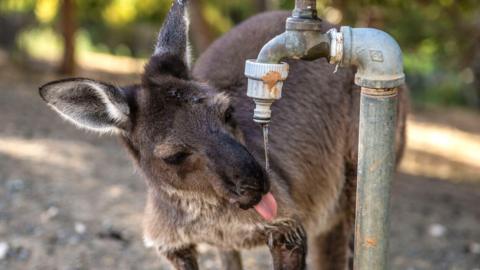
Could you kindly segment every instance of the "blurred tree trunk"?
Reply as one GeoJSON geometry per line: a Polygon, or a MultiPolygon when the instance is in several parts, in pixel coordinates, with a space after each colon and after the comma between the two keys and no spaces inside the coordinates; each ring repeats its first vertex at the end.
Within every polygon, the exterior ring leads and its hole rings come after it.
{"type": "Polygon", "coordinates": [[[473,74],[473,81],[474,95],[475,95],[472,101],[471,102],[478,108],[480,108],[480,47],[478,48],[477,48],[476,52],[473,57],[473,61],[472,62],[471,67],[473,74]]]}
{"type": "Polygon", "coordinates": [[[70,75],[74,74],[75,70],[75,35],[76,29],[74,0],[63,0],[61,10],[61,25],[62,33],[64,41],[64,52],[62,62],[60,68],[60,73],[70,75]]]}
{"type": "Polygon", "coordinates": [[[480,28],[480,20],[477,20],[477,22],[472,33],[476,33],[473,36],[473,53],[467,55],[471,58],[470,67],[473,73],[473,85],[475,97],[474,96],[473,102],[476,107],[480,109],[480,32],[479,34],[480,28]]]}
{"type": "Polygon", "coordinates": [[[190,1],[190,12],[191,24],[190,24],[193,43],[194,47],[196,50],[196,55],[200,55],[204,51],[205,51],[215,38],[215,35],[203,15],[202,9],[202,5],[203,1],[202,0],[190,1]]]}
{"type": "Polygon", "coordinates": [[[377,6],[372,6],[364,10],[364,14],[356,24],[364,27],[373,28],[384,29],[385,27],[385,17],[383,13],[382,9],[377,6]]]}

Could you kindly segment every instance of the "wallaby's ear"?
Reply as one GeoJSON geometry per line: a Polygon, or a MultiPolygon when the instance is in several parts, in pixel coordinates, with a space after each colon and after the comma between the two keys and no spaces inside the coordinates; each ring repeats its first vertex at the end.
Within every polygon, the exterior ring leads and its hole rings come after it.
{"type": "Polygon", "coordinates": [[[147,66],[147,71],[154,71],[168,74],[187,79],[190,65],[190,53],[188,35],[189,22],[187,8],[188,0],[174,0],[173,4],[160,31],[152,58],[147,66]]]}
{"type": "Polygon", "coordinates": [[[80,78],[76,78],[50,82],[40,87],[39,91],[40,95],[46,102],[51,107],[64,118],[78,126],[84,128],[102,133],[110,133],[128,130],[131,124],[130,114],[130,109],[126,93],[120,88],[107,84],[88,79],[80,78]]]}

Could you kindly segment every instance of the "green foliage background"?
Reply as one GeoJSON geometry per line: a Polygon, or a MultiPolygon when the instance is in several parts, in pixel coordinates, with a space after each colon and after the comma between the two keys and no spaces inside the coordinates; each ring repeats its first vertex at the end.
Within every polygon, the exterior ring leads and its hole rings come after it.
{"type": "MultiPolygon", "coordinates": [[[[404,60],[408,81],[412,89],[415,104],[424,106],[429,104],[479,106],[480,50],[480,5],[478,0],[358,0],[317,0],[319,15],[336,23],[361,27],[367,26],[380,28],[392,34],[399,42],[404,52],[404,60]]],[[[84,50],[136,57],[147,57],[150,53],[155,36],[170,6],[171,0],[76,0],[78,26],[77,45],[80,51],[84,50]]],[[[33,55],[46,53],[61,54],[62,42],[58,32],[60,0],[0,0],[0,16],[23,16],[31,19],[31,23],[22,29],[15,35],[17,49],[29,51],[33,55]]],[[[201,14],[207,23],[212,36],[219,36],[241,21],[259,12],[256,0],[201,0],[201,14]]],[[[268,9],[293,9],[294,0],[266,0],[268,9]]]]}

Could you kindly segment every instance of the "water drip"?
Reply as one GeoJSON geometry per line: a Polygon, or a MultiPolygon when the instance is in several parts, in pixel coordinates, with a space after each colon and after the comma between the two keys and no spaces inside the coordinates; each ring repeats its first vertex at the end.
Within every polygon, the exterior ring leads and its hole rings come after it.
{"type": "Polygon", "coordinates": [[[268,135],[269,129],[268,124],[264,123],[265,124],[261,124],[263,132],[264,146],[265,164],[265,168],[268,173],[270,167],[269,163],[268,148],[268,135]]]}

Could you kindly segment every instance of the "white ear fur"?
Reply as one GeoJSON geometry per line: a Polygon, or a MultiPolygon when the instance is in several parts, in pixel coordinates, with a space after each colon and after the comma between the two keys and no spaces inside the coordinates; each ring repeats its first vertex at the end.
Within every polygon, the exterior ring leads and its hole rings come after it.
{"type": "Polygon", "coordinates": [[[96,90],[96,93],[100,98],[106,106],[108,115],[112,118],[111,119],[118,123],[122,123],[128,121],[128,116],[130,112],[129,107],[122,104],[114,103],[107,95],[104,89],[103,90],[99,84],[95,84],[91,82],[86,83],[91,87],[96,90]]]}
{"type": "Polygon", "coordinates": [[[102,134],[117,134],[121,133],[121,130],[114,126],[102,127],[96,127],[88,125],[83,123],[77,119],[77,120],[61,111],[54,106],[50,104],[48,104],[50,108],[51,108],[55,111],[65,120],[73,124],[77,127],[88,131],[94,131],[95,133],[102,134]]]}

